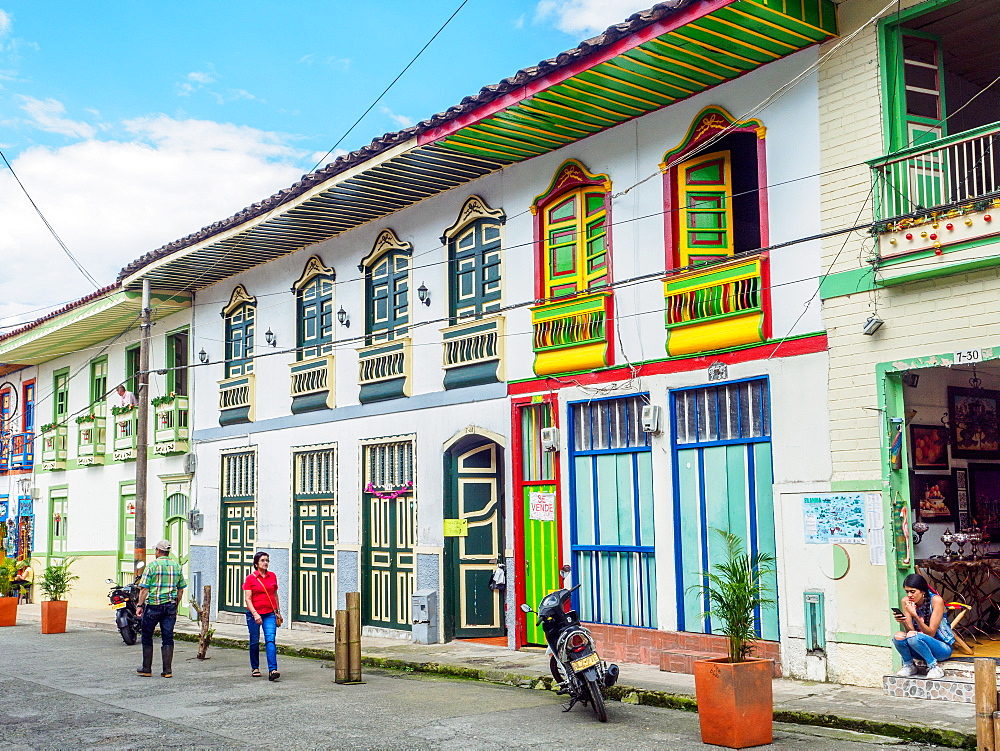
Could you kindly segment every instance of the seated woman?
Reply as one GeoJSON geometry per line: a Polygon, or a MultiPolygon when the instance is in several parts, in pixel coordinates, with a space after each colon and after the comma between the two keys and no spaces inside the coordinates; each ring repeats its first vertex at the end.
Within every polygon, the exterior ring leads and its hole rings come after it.
{"type": "Polygon", "coordinates": [[[925,578],[918,574],[911,574],[904,579],[903,586],[905,594],[900,603],[902,613],[895,616],[897,622],[905,626],[908,631],[895,633],[892,644],[902,656],[903,665],[896,675],[907,677],[915,675],[914,657],[920,657],[926,662],[928,669],[926,677],[930,679],[944,678],[944,672],[937,662],[950,658],[955,638],[946,615],[945,600],[938,594],[931,592],[925,578]]]}
{"type": "Polygon", "coordinates": [[[16,572],[14,577],[11,582],[12,592],[14,596],[20,596],[22,592],[26,592],[30,601],[30,592],[33,581],[33,571],[29,561],[16,561],[15,568],[16,572]]]}

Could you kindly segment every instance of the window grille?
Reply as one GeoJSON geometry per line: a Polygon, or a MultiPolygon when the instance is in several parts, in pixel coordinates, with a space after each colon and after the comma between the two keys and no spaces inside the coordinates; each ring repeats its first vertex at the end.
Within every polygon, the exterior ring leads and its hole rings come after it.
{"type": "Polygon", "coordinates": [[[297,452],[294,455],[295,483],[294,495],[321,495],[332,496],[335,491],[335,451],[331,449],[297,452]]]}
{"type": "Polygon", "coordinates": [[[642,430],[641,415],[642,409],[647,400],[640,396],[573,404],[571,408],[574,432],[574,451],[585,451],[645,447],[649,445],[649,435],[642,430]]]}
{"type": "Polygon", "coordinates": [[[223,498],[246,497],[253,497],[255,493],[255,452],[243,452],[223,455],[222,482],[222,494],[223,498]]]}
{"type": "Polygon", "coordinates": [[[412,441],[393,442],[370,444],[364,447],[366,454],[364,465],[366,472],[365,482],[379,489],[394,488],[401,488],[408,483],[412,484],[414,479],[413,462],[413,445],[412,441]]]}
{"type": "Polygon", "coordinates": [[[673,392],[674,403],[675,443],[684,444],[719,441],[765,438],[770,436],[769,404],[767,383],[764,379],[673,392]]]}

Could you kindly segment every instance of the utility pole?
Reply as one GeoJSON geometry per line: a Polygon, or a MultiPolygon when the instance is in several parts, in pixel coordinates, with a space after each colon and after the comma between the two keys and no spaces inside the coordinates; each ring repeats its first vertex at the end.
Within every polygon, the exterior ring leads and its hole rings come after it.
{"type": "Polygon", "coordinates": [[[150,281],[143,278],[140,327],[140,346],[137,394],[136,478],[134,542],[134,570],[137,574],[145,566],[147,545],[147,478],[148,456],[149,368],[150,354],[151,320],[150,281]]]}

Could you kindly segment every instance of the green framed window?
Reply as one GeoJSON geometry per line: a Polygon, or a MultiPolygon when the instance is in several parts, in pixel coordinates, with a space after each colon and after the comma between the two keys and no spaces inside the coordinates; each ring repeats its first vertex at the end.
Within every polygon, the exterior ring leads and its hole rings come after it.
{"type": "Polygon", "coordinates": [[[167,393],[184,396],[188,394],[189,337],[189,332],[185,330],[173,332],[168,335],[166,341],[166,353],[167,375],[166,379],[167,393]]]}
{"type": "Polygon", "coordinates": [[[362,261],[365,277],[366,305],[366,343],[370,344],[392,340],[408,334],[409,314],[409,278],[412,247],[410,243],[404,243],[390,230],[383,230],[379,235],[371,253],[362,261]]]}
{"type": "Polygon", "coordinates": [[[68,544],[68,487],[51,488],[49,501],[48,558],[63,558],[69,549],[68,544]]]}
{"type": "Polygon", "coordinates": [[[256,299],[250,296],[242,285],[237,285],[233,292],[229,304],[221,311],[225,321],[225,378],[231,378],[251,374],[253,370],[253,353],[255,329],[256,299]]]}
{"type": "Polygon", "coordinates": [[[108,362],[107,357],[101,357],[90,362],[90,398],[91,412],[99,417],[105,416],[106,400],[108,393],[108,362]]]}
{"type": "Polygon", "coordinates": [[[140,349],[139,345],[134,345],[127,348],[125,352],[125,385],[127,390],[133,394],[138,394],[138,379],[140,356],[140,349]]]}
{"type": "Polygon", "coordinates": [[[507,218],[502,210],[491,209],[480,196],[473,195],[465,201],[454,224],[445,230],[440,240],[448,249],[449,313],[451,325],[463,319],[479,318],[500,311],[502,294],[502,266],[501,262],[502,226],[507,218]]]}
{"type": "Polygon", "coordinates": [[[333,269],[326,267],[317,255],[309,259],[302,275],[293,285],[296,301],[297,361],[333,354],[333,322],[334,318],[333,299],[335,276],[333,269]]]}
{"type": "Polygon", "coordinates": [[[68,416],[69,408],[69,368],[64,368],[55,372],[53,376],[53,418],[55,423],[64,423],[68,416]]]}

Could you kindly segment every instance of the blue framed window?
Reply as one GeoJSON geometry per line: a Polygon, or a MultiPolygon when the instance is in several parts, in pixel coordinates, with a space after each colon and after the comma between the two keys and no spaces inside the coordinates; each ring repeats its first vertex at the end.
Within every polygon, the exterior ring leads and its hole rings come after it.
{"type": "Polygon", "coordinates": [[[635,395],[570,403],[570,485],[571,545],[576,581],[583,585],[577,594],[577,608],[582,619],[591,622],[653,628],[657,626],[652,455],[649,435],[642,430],[641,410],[648,401],[648,394],[635,395]]]}

